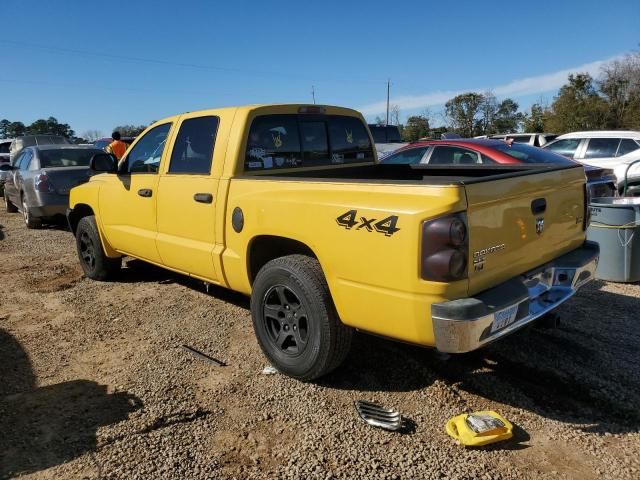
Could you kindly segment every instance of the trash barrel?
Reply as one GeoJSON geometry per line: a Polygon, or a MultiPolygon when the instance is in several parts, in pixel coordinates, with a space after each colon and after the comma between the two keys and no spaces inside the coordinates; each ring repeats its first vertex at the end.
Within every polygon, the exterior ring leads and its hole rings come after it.
{"type": "Polygon", "coordinates": [[[609,281],[620,282],[633,282],[640,281],[640,197],[604,197],[593,199],[590,204],[592,218],[587,234],[588,239],[600,244],[600,257],[596,273],[596,278],[609,281]]]}

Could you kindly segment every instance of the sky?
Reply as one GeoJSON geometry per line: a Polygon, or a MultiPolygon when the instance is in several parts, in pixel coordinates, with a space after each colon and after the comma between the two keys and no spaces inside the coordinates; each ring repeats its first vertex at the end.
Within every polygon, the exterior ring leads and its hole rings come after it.
{"type": "Polygon", "coordinates": [[[391,103],[400,106],[401,118],[429,109],[436,119],[444,101],[461,92],[491,90],[499,98],[512,97],[525,109],[538,99],[550,103],[570,72],[587,71],[596,76],[602,63],[640,48],[640,0],[576,1],[424,1],[253,1],[157,0],[101,1],[0,0],[2,21],[0,40],[0,118],[27,123],[51,116],[71,125],[78,135],[92,129],[108,135],[116,124],[141,124],[186,111],[223,106],[259,103],[311,103],[313,88],[317,103],[346,106],[360,110],[370,120],[385,113],[387,80],[391,80],[391,103]]]}

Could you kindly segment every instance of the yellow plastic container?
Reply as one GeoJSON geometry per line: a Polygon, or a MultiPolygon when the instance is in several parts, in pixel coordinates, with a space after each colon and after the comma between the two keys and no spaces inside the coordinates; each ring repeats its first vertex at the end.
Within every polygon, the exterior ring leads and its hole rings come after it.
{"type": "Polygon", "coordinates": [[[480,411],[469,414],[461,414],[449,420],[446,425],[446,430],[448,434],[462,444],[468,446],[482,446],[512,438],[513,425],[503,417],[494,411],[480,411]]]}

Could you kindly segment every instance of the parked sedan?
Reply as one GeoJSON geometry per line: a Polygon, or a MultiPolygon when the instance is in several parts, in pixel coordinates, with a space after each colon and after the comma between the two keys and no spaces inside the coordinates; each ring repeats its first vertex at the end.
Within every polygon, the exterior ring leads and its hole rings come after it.
{"type": "Polygon", "coordinates": [[[92,173],[89,167],[91,158],[96,154],[103,154],[103,150],[69,145],[48,145],[24,148],[16,158],[12,166],[6,165],[0,166],[1,170],[9,171],[10,175],[5,185],[4,204],[8,212],[22,211],[27,228],[37,228],[45,221],[65,215],[68,204],[68,198],[70,189],[88,180],[92,173]]]}
{"type": "MultiPolygon", "coordinates": [[[[381,164],[417,164],[440,165],[460,165],[505,164],[559,164],[575,162],[561,155],[522,143],[510,141],[487,139],[460,139],[456,140],[429,141],[416,142],[400,149],[381,160],[381,164]]],[[[612,170],[595,167],[585,166],[585,170],[592,197],[607,197],[616,195],[616,178],[612,170]]]]}

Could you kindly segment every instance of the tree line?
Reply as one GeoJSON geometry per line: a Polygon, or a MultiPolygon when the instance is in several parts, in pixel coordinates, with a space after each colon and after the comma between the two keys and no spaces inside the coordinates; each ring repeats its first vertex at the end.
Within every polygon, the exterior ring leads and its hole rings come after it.
{"type": "MultiPolygon", "coordinates": [[[[509,97],[499,102],[491,92],[469,92],[458,95],[447,101],[441,114],[443,126],[433,129],[434,117],[428,110],[420,114],[410,116],[401,125],[399,108],[395,105],[390,108],[391,123],[399,126],[404,140],[413,141],[425,137],[435,137],[445,131],[455,132],[463,137],[509,133],[520,131],[536,133],[549,132],[560,134],[582,130],[623,129],[640,129],[640,52],[633,52],[603,65],[599,77],[594,79],[589,73],[570,74],[566,83],[560,89],[550,105],[545,105],[542,101],[533,104],[528,111],[520,111],[518,103],[509,97]]],[[[383,118],[377,117],[375,122],[384,123],[383,118]]]]}
{"type": "MultiPolygon", "coordinates": [[[[0,120],[0,139],[9,138],[13,138],[26,135],[33,135],[42,134],[61,136],[68,138],[74,143],[89,143],[105,136],[100,130],[88,130],[78,137],[69,124],[59,122],[55,117],[51,116],[46,119],[39,119],[28,125],[20,121],[11,121],[7,119],[0,120]]],[[[118,126],[113,129],[119,131],[123,137],[135,137],[145,129],[146,125],[134,125],[127,124],[118,126]]],[[[112,134],[109,131],[108,135],[112,134]]]]}

